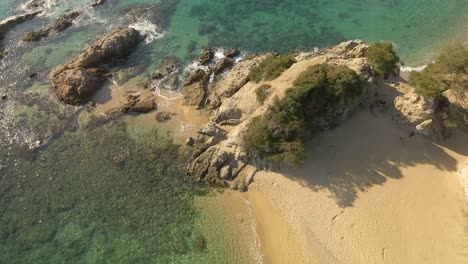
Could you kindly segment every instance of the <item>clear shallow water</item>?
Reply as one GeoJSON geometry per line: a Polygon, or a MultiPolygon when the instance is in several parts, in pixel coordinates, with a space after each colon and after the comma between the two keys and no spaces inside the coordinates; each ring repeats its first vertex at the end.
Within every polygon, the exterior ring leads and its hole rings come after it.
{"type": "MultiPolygon", "coordinates": [[[[154,127],[141,126],[135,116],[126,116],[107,124],[93,125],[85,109],[66,106],[56,100],[47,78],[51,68],[68,60],[87,44],[110,29],[129,22],[128,11],[140,6],[153,7],[163,4],[167,7],[161,17],[165,27],[157,29],[157,35],[161,38],[139,46],[121,66],[145,65],[146,69],[138,78],[144,79],[164,56],[175,56],[184,64],[189,63],[203,45],[226,48],[234,47],[249,52],[305,50],[337,43],[345,40],[359,38],[369,41],[394,41],[403,60],[410,64],[424,63],[431,59],[432,54],[460,32],[467,20],[468,1],[464,0],[328,0],[234,0],[160,0],[112,0],[98,9],[85,8],[87,1],[48,0],[44,15],[17,27],[3,40],[3,47],[11,53],[0,64],[0,94],[9,96],[8,102],[0,102],[0,263],[221,263],[247,263],[259,261],[252,232],[240,235],[241,231],[250,230],[250,226],[239,225],[238,214],[244,215],[243,221],[248,218],[248,212],[239,208],[230,213],[224,212],[228,204],[209,197],[204,189],[194,185],[183,176],[185,152],[172,143],[170,136],[154,127]],[[76,24],[64,32],[37,43],[19,45],[18,41],[24,33],[44,26],[70,8],[86,11],[76,24]],[[28,148],[37,141],[48,141],[49,145],[34,152],[28,148]],[[27,78],[32,73],[37,73],[37,78],[27,78]]],[[[0,19],[21,12],[18,0],[5,0],[0,7],[0,19]]]]}

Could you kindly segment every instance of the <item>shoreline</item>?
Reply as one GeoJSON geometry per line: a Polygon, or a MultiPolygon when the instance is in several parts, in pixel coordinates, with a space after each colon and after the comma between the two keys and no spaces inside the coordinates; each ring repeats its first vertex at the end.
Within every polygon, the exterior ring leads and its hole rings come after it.
{"type": "MultiPolygon", "coordinates": [[[[457,172],[468,161],[468,157],[419,136],[400,143],[398,137],[407,133],[396,124],[382,117],[375,117],[362,109],[335,129],[323,133],[311,141],[307,160],[303,168],[288,170],[278,173],[261,171],[257,173],[248,193],[257,218],[257,225],[270,230],[258,230],[261,242],[274,237],[270,234],[278,231],[265,215],[265,211],[283,222],[283,228],[296,235],[305,263],[465,263],[468,259],[468,238],[466,231],[468,220],[464,214],[468,208],[457,172]],[[272,210],[267,210],[268,206],[273,206],[272,210]],[[314,153],[321,153],[319,158],[314,153]]],[[[262,248],[263,254],[284,256],[290,250],[281,245],[281,241],[275,246],[262,248]]],[[[449,147],[458,145],[468,139],[467,134],[457,134],[443,144],[449,147]]],[[[302,263],[291,258],[284,263],[302,263]]]]}

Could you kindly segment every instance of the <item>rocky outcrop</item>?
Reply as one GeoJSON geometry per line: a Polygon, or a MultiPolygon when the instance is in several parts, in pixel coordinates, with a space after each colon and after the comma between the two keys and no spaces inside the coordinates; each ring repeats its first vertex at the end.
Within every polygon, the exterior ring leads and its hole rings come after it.
{"type": "Polygon", "coordinates": [[[148,90],[144,90],[143,92],[128,95],[124,104],[123,108],[123,112],[146,113],[156,109],[157,105],[155,99],[156,101],[156,96],[153,92],[148,90]]]}
{"type": "Polygon", "coordinates": [[[63,31],[70,27],[73,23],[73,22],[80,14],[79,12],[73,11],[75,12],[70,12],[65,14],[57,19],[47,27],[46,28],[37,30],[30,32],[23,36],[21,40],[25,42],[38,41],[54,33],[58,33],[63,31]]]}
{"type": "Polygon", "coordinates": [[[84,103],[100,86],[104,81],[102,74],[99,70],[93,69],[87,69],[78,67],[78,68],[67,69],[61,72],[55,76],[52,80],[54,87],[56,87],[56,93],[59,99],[67,104],[76,105],[84,103]]]}
{"type": "Polygon", "coordinates": [[[52,82],[59,99],[69,104],[81,104],[87,101],[92,94],[98,89],[103,80],[103,71],[93,70],[89,69],[111,61],[127,54],[143,39],[139,32],[131,28],[117,28],[105,36],[96,43],[90,46],[84,50],[69,63],[59,67],[52,72],[52,82]]]}
{"type": "Polygon", "coordinates": [[[210,62],[211,62],[214,57],[214,53],[212,49],[210,48],[204,47],[206,48],[203,48],[200,54],[200,56],[198,62],[201,65],[206,65],[210,62]]]}
{"type": "MultiPolygon", "coordinates": [[[[367,46],[361,41],[351,41],[328,49],[300,54],[298,58],[298,62],[293,65],[275,80],[256,83],[249,81],[248,76],[251,70],[261,62],[268,54],[249,57],[238,62],[226,73],[210,83],[207,93],[206,105],[211,109],[215,110],[209,123],[199,129],[196,136],[187,141],[187,145],[192,147],[192,155],[186,172],[196,180],[228,187],[234,189],[245,190],[257,171],[270,167],[266,161],[246,151],[242,140],[244,131],[254,117],[264,114],[273,106],[276,99],[284,96],[286,90],[291,87],[298,75],[308,67],[315,64],[327,63],[347,66],[365,78],[369,77],[369,65],[363,54],[367,46]],[[262,104],[256,99],[255,90],[260,86],[266,84],[270,86],[269,95],[262,104]]],[[[338,119],[346,117],[360,102],[362,98],[358,98],[355,102],[344,102],[331,110],[335,111],[330,115],[338,119]]],[[[192,83],[192,80],[201,79],[204,75],[200,72],[191,77],[187,83],[192,83]]],[[[329,122],[323,127],[330,127],[329,122]]]]}
{"type": "Polygon", "coordinates": [[[138,31],[132,28],[117,28],[106,35],[96,43],[87,48],[68,64],[65,67],[73,68],[78,67],[91,67],[100,64],[112,61],[112,60],[129,54],[143,38],[138,31]]]}
{"type": "Polygon", "coordinates": [[[37,11],[39,12],[33,12],[15,16],[13,17],[7,18],[7,19],[0,22],[0,40],[4,38],[7,33],[15,26],[25,22],[32,19],[38,15],[42,13],[42,11],[37,11]]]}
{"type": "Polygon", "coordinates": [[[430,100],[426,99],[418,94],[412,90],[405,94],[399,96],[395,98],[394,103],[395,108],[399,113],[402,118],[411,126],[415,128],[415,132],[428,136],[432,136],[434,134],[435,124],[434,120],[435,116],[435,112],[437,105],[434,100],[430,100]]]}
{"type": "Polygon", "coordinates": [[[207,104],[212,108],[218,108],[220,105],[223,99],[228,98],[235,94],[238,90],[248,82],[248,76],[251,70],[261,62],[267,55],[263,55],[259,56],[256,56],[250,59],[243,60],[237,63],[229,72],[224,75],[215,83],[209,87],[209,95],[207,100],[207,104]]]}
{"type": "Polygon", "coordinates": [[[228,57],[223,57],[225,58],[222,58],[214,65],[213,70],[214,74],[218,74],[222,72],[222,71],[231,67],[234,65],[234,61],[233,59],[228,57]]]}
{"type": "Polygon", "coordinates": [[[218,102],[216,99],[216,95],[213,95],[214,98],[207,98],[213,94],[211,90],[210,82],[215,81],[217,82],[219,78],[226,78],[223,76],[230,75],[233,86],[229,90],[235,90],[247,82],[247,77],[250,70],[245,67],[241,61],[240,66],[223,75],[224,71],[234,66],[235,62],[234,57],[239,56],[239,51],[235,49],[229,50],[223,56],[215,58],[213,49],[207,48],[203,48],[197,61],[197,66],[186,76],[183,88],[184,94],[184,103],[188,105],[201,107],[212,104],[213,101],[218,102]],[[232,80],[233,71],[237,72],[237,76],[232,80]],[[242,74],[238,72],[242,70],[242,74]]]}
{"type": "Polygon", "coordinates": [[[160,63],[156,71],[152,74],[150,79],[144,84],[144,88],[153,90],[158,89],[164,89],[174,91],[178,90],[180,87],[180,81],[181,83],[179,72],[177,59],[170,57],[165,57],[160,63]]]}

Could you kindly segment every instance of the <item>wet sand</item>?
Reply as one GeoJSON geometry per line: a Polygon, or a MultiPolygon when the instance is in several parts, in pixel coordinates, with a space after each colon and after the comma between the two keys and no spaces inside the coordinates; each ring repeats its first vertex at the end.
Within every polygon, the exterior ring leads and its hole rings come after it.
{"type": "MultiPolygon", "coordinates": [[[[323,133],[312,140],[309,145],[308,159],[302,168],[286,170],[280,173],[258,171],[249,189],[250,201],[256,215],[261,244],[272,243],[272,247],[261,247],[265,256],[281,255],[286,263],[468,263],[468,230],[467,204],[457,173],[468,160],[468,134],[458,132],[449,140],[436,144],[421,136],[409,137],[408,132],[386,118],[374,116],[362,110],[335,129],[323,133]],[[289,253],[295,244],[287,243],[283,236],[290,233],[296,237],[303,258],[302,262],[289,253]],[[278,217],[283,223],[280,228],[270,221],[278,217]]],[[[266,258],[264,263],[276,263],[266,258]]]]}

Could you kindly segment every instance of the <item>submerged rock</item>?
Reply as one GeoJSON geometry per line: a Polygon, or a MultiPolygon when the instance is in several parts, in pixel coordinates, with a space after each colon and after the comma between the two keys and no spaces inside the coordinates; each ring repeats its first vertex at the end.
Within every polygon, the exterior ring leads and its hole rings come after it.
{"type": "Polygon", "coordinates": [[[0,40],[4,38],[7,33],[14,27],[20,24],[32,19],[38,15],[42,13],[42,11],[37,11],[39,12],[35,12],[23,14],[8,18],[7,19],[0,22],[0,40]]]}
{"type": "Polygon", "coordinates": [[[176,71],[177,67],[177,61],[175,58],[171,57],[167,57],[163,59],[159,65],[158,70],[153,74],[152,79],[162,79],[168,76],[175,71],[176,71]]]}
{"type": "Polygon", "coordinates": [[[117,28],[106,35],[96,43],[90,46],[84,50],[68,64],[61,66],[54,70],[52,74],[52,82],[59,99],[69,104],[81,104],[87,101],[100,86],[104,80],[103,75],[103,71],[95,70],[88,70],[88,68],[94,67],[111,61],[116,58],[121,57],[127,54],[143,39],[139,32],[132,28],[117,28]]]}

